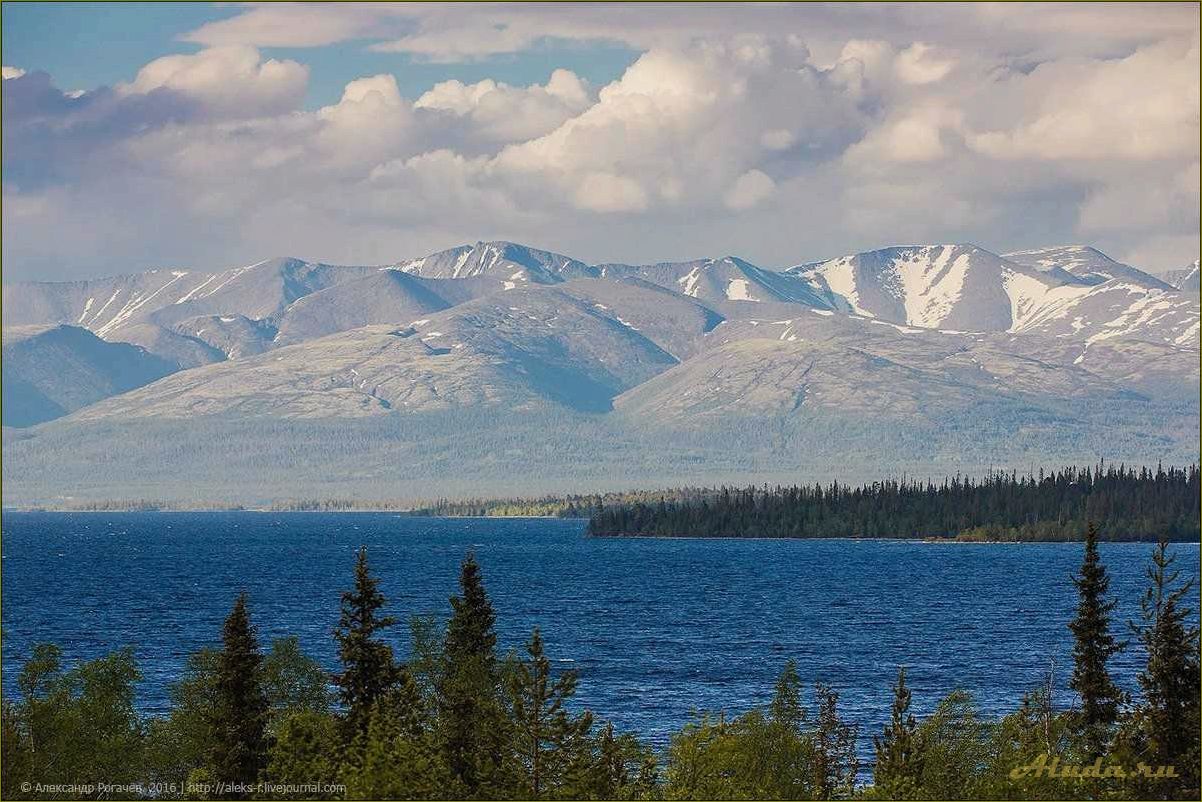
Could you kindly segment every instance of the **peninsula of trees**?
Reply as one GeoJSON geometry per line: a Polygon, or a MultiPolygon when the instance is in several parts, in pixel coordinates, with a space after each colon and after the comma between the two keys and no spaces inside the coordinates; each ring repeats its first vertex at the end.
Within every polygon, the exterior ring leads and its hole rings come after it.
{"type": "Polygon", "coordinates": [[[628,502],[596,503],[590,510],[589,534],[597,536],[765,537],[790,538],[848,537],[1034,541],[1083,540],[1090,521],[1095,522],[1109,541],[1197,541],[1199,534],[1200,477],[1197,464],[1184,468],[1133,469],[1100,465],[1090,468],[1070,468],[1039,474],[997,473],[980,480],[957,477],[941,481],[892,480],[856,487],[834,482],[828,485],[722,488],[715,490],[678,491],[628,502]]]}

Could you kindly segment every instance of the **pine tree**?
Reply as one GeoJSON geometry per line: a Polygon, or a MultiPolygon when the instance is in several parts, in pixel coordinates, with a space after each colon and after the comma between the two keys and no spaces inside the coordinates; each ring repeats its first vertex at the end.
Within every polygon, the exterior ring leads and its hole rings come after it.
{"type": "Polygon", "coordinates": [[[340,700],[346,711],[346,734],[348,741],[365,732],[371,707],[396,681],[397,672],[391,647],[377,638],[379,632],[395,624],[395,618],[379,615],[386,600],[378,588],[378,581],[369,571],[366,548],[360,547],[356,563],[354,589],[342,594],[340,619],[335,635],[343,670],[337,678],[340,700]]]}
{"type": "Polygon", "coordinates": [[[445,636],[442,672],[437,684],[439,722],[444,758],[455,784],[456,793],[471,798],[497,796],[507,792],[509,763],[507,722],[500,699],[501,686],[496,653],[495,615],[484,588],[479,566],[470,552],[461,564],[460,595],[451,598],[452,614],[445,636]]]}
{"type": "Polygon", "coordinates": [[[564,705],[575,693],[577,678],[574,672],[566,671],[553,680],[540,632],[536,626],[526,647],[529,659],[520,661],[509,679],[516,752],[524,774],[524,793],[529,793],[533,799],[543,797],[562,783],[565,771],[578,755],[572,753],[583,749],[584,739],[592,725],[592,715],[588,711],[577,717],[570,716],[564,705]]]}
{"type": "Polygon", "coordinates": [[[917,725],[914,716],[910,713],[911,693],[905,683],[905,667],[899,667],[894,693],[890,724],[885,729],[882,735],[874,737],[875,759],[873,779],[874,785],[892,798],[909,797],[916,789],[921,777],[921,767],[916,735],[917,725]]]}
{"type": "Polygon", "coordinates": [[[1172,569],[1173,557],[1168,554],[1166,542],[1162,541],[1153,554],[1153,564],[1148,570],[1150,585],[1141,601],[1142,624],[1132,628],[1147,652],[1147,665],[1138,678],[1145,699],[1136,716],[1144,745],[1141,758],[1150,766],[1174,766],[1178,780],[1159,779],[1148,784],[1146,791],[1160,798],[1196,799],[1199,792],[1199,706],[1200,702],[1199,629],[1190,625],[1191,611],[1182,604],[1193,585],[1193,580],[1179,583],[1179,572],[1172,569]]]}
{"type": "MultiPolygon", "coordinates": [[[[268,701],[262,685],[262,656],[256,634],[248,614],[246,593],[241,593],[223,627],[223,647],[218,656],[213,728],[215,736],[210,759],[214,779],[220,783],[251,784],[258,782],[260,772],[266,765],[266,744],[265,733],[268,710],[268,701]]],[[[221,795],[240,799],[248,794],[236,789],[232,791],[223,790],[221,795]]]]}
{"type": "Polygon", "coordinates": [[[1122,696],[1107,670],[1107,660],[1123,648],[1110,632],[1110,616],[1118,602],[1106,599],[1110,580],[1098,554],[1098,534],[1092,522],[1087,529],[1083,562],[1078,575],[1073,578],[1079,597],[1076,618],[1068,625],[1074,636],[1074,666],[1069,686],[1079,694],[1081,705],[1076,717],[1078,731],[1088,762],[1106,752],[1122,696]]]}

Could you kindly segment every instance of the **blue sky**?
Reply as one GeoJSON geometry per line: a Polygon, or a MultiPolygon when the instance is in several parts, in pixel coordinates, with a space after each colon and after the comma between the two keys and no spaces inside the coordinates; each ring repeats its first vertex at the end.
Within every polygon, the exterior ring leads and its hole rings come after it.
{"type": "MultiPolygon", "coordinates": [[[[183,36],[208,22],[238,17],[239,7],[226,3],[3,3],[3,63],[49,72],[62,90],[89,89],[131,81],[139,69],[154,58],[173,53],[196,53],[203,45],[181,40],[183,36]]],[[[637,50],[615,44],[591,43],[586,47],[564,41],[540,42],[537,47],[520,54],[504,54],[478,62],[453,64],[421,62],[403,53],[371,52],[361,38],[317,48],[265,47],[261,51],[269,58],[302,60],[313,69],[305,101],[309,109],[338,101],[346,82],[367,74],[392,73],[404,95],[418,96],[439,81],[453,78],[470,84],[488,78],[520,85],[542,82],[557,68],[566,68],[598,85],[614,80],[639,55],[637,50]]]]}
{"type": "Polygon", "coordinates": [[[282,254],[347,264],[386,264],[476,240],[511,239],[594,262],[686,259],[732,254],[775,268],[896,244],[968,242],[999,252],[1060,244],[1087,244],[1150,271],[1181,267],[1199,256],[1199,6],[1181,3],[827,4],[343,4],[4,3],[3,8],[3,255],[5,278],[59,279],[176,265],[203,269],[245,264],[282,254]]]}

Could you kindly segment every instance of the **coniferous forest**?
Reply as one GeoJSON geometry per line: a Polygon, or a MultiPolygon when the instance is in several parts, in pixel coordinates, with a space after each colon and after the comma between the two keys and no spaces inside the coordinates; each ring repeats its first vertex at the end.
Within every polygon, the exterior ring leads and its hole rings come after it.
{"type": "Polygon", "coordinates": [[[897,479],[856,487],[833,482],[829,485],[723,488],[717,490],[676,492],[630,502],[608,503],[597,500],[590,511],[589,533],[598,536],[776,537],[791,538],[848,537],[1050,541],[1083,539],[1091,520],[1113,541],[1196,541],[1199,535],[1199,467],[1135,469],[1100,465],[1090,468],[1066,468],[1055,472],[1021,475],[1016,472],[992,474],[983,479],[947,478],[940,483],[897,479]]]}
{"type": "Polygon", "coordinates": [[[659,751],[574,703],[577,674],[553,669],[537,628],[519,652],[501,653],[482,568],[468,553],[446,622],[411,619],[409,660],[399,662],[392,648],[399,626],[361,548],[333,630],[341,665],[332,677],[303,652],[296,637],[260,643],[252,598],[239,594],[213,646],[192,654],[165,716],[143,715],[135,703],[140,669],[128,649],[68,668],[55,645],[39,645],[23,665],[15,696],[2,702],[2,798],[570,799],[1198,799],[1199,790],[1199,634],[1189,602],[1193,583],[1181,580],[1168,544],[1162,540],[1150,560],[1139,621],[1117,622],[1095,526],[1089,525],[1075,585],[1079,603],[1063,634],[1073,642],[1072,706],[1056,707],[1051,679],[1014,701],[1013,711],[998,720],[980,716],[969,693],[953,689],[941,700],[922,700],[931,715],[917,719],[903,666],[892,689],[882,687],[878,704],[891,712],[883,730],[868,734],[844,715],[837,692],[819,678],[801,678],[792,660],[783,661],[769,705],[748,711],[700,711],[659,751]],[[1142,664],[1137,687],[1118,687],[1107,664],[1122,649],[1140,649],[1142,664]],[[871,735],[872,758],[862,765],[855,746],[871,735]]]}

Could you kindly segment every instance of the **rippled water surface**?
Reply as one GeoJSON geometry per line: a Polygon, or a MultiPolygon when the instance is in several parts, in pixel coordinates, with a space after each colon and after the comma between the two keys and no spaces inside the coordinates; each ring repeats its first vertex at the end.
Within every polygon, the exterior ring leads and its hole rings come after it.
{"type": "MultiPolygon", "coordinates": [[[[119,646],[134,646],[144,675],[139,702],[150,713],[165,709],[167,686],[179,673],[188,652],[214,643],[236,592],[246,589],[262,639],[297,633],[305,650],[333,669],[339,592],[350,584],[355,548],[364,543],[394,615],[447,615],[461,557],[474,549],[494,604],[502,647],[519,647],[533,626],[541,626],[551,658],[580,672],[579,701],[600,714],[659,743],[697,708],[739,711],[766,702],[784,661],[794,657],[805,680],[825,680],[840,690],[842,705],[867,738],[887,717],[896,665],[908,665],[916,710],[925,712],[941,694],[958,687],[971,691],[987,714],[1007,710],[1052,667],[1064,702],[1072,653],[1067,623],[1076,600],[1070,577],[1080,559],[1080,544],[965,545],[886,541],[587,539],[583,521],[535,519],[430,519],[379,513],[238,513],[5,513],[3,517],[3,678],[5,695],[15,692],[16,671],[36,641],[53,641],[64,647],[68,661],[97,656],[119,646]]],[[[1121,623],[1136,617],[1150,544],[1102,544],[1121,623]]],[[[1184,576],[1198,576],[1198,545],[1174,545],[1184,576]]],[[[1122,685],[1134,691],[1137,654],[1129,653],[1115,661],[1122,685]]],[[[396,648],[407,652],[407,629],[397,627],[396,648]]]]}

